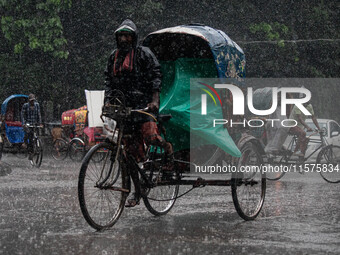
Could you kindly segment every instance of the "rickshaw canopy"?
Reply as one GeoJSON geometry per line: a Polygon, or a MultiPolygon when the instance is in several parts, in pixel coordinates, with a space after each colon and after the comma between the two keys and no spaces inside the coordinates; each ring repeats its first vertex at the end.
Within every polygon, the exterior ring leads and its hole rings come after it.
{"type": "Polygon", "coordinates": [[[87,112],[87,107],[86,105],[75,109],[71,109],[66,111],[62,113],[62,126],[66,126],[68,125],[73,126],[79,124],[86,124],[87,112]]]}
{"type": "Polygon", "coordinates": [[[223,114],[222,109],[217,107],[209,110],[209,121],[207,120],[201,125],[194,127],[190,124],[190,119],[202,119],[200,108],[201,102],[199,97],[194,100],[190,97],[192,86],[190,82],[192,78],[232,78],[238,81],[242,81],[245,77],[245,57],[241,48],[222,31],[204,25],[192,24],[166,28],[152,33],[147,36],[143,42],[143,45],[148,47],[153,51],[160,62],[163,74],[160,112],[166,114],[170,113],[173,117],[167,124],[167,137],[173,143],[175,150],[180,150],[199,145],[189,143],[200,140],[199,144],[215,144],[226,152],[233,156],[239,157],[241,154],[231,137],[229,135],[227,129],[221,126],[212,129],[212,119],[223,119],[223,114]],[[189,139],[192,134],[201,139],[189,139]],[[211,123],[211,127],[207,126],[211,123]]]}
{"type": "Polygon", "coordinates": [[[170,55],[172,59],[184,57],[187,58],[213,58],[219,78],[245,78],[245,56],[243,51],[227,34],[220,30],[212,28],[208,26],[197,24],[192,24],[188,25],[184,25],[162,29],[151,33],[147,36],[143,42],[143,45],[151,48],[159,60],[169,60],[170,55]]]}
{"type": "Polygon", "coordinates": [[[27,95],[19,94],[15,94],[10,96],[4,100],[1,106],[1,113],[4,117],[4,119],[6,135],[10,143],[14,144],[15,143],[22,143],[24,140],[24,131],[22,127],[21,118],[21,111],[23,104],[27,102],[28,97],[27,95]]]}
{"type": "Polygon", "coordinates": [[[14,99],[21,98],[27,99],[28,97],[27,95],[19,94],[15,94],[10,96],[4,100],[1,106],[1,114],[4,115],[6,114],[7,108],[8,105],[10,101],[14,99]]]}

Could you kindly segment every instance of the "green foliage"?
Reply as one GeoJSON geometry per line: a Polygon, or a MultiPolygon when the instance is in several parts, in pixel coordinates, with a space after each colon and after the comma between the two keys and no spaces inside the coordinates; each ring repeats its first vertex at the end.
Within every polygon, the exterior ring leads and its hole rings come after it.
{"type": "Polygon", "coordinates": [[[277,41],[278,46],[280,47],[284,47],[284,40],[281,38],[287,35],[289,31],[289,29],[286,25],[276,22],[272,23],[260,22],[262,23],[255,24],[251,24],[249,27],[251,33],[256,34],[260,34],[260,36],[264,36],[267,39],[273,41],[277,41]]]}
{"type": "MultiPolygon", "coordinates": [[[[35,93],[41,101],[52,101],[54,106],[60,105],[60,112],[85,104],[84,89],[103,89],[104,71],[108,56],[115,47],[115,38],[113,32],[124,19],[129,18],[135,22],[140,32],[139,36],[141,40],[147,33],[167,27],[191,23],[201,23],[224,31],[244,49],[247,61],[247,77],[339,77],[339,41],[309,42],[310,39],[327,38],[339,38],[337,1],[228,1],[218,1],[206,0],[198,2],[191,0],[182,1],[144,0],[119,1],[105,0],[96,1],[90,0],[73,1],[69,0],[0,0],[1,33],[0,40],[0,102],[9,95],[15,93],[35,93]],[[286,42],[285,40],[297,40],[297,43],[286,42]]],[[[58,114],[54,119],[60,119],[58,114]]]]}
{"type": "Polygon", "coordinates": [[[159,24],[159,19],[162,15],[165,10],[165,4],[161,3],[165,1],[149,0],[143,0],[145,1],[126,2],[122,3],[117,7],[117,11],[121,13],[121,18],[131,18],[138,25],[139,29],[141,35],[144,36],[146,32],[150,32],[155,30],[157,22],[159,24]]]}
{"type": "Polygon", "coordinates": [[[312,72],[313,76],[322,78],[326,78],[326,77],[321,70],[319,70],[315,67],[313,66],[309,69],[311,69],[311,74],[312,72]]]}
{"type": "Polygon", "coordinates": [[[321,1],[317,6],[313,8],[312,18],[319,22],[324,22],[329,19],[329,15],[327,10],[323,2],[325,1],[321,1]]]}
{"type": "Polygon", "coordinates": [[[162,3],[150,0],[146,0],[146,1],[142,6],[141,10],[144,15],[147,16],[154,15],[156,14],[161,15],[164,7],[163,7],[162,3]]]}
{"type": "Polygon", "coordinates": [[[67,41],[63,34],[63,26],[59,17],[60,13],[71,7],[71,0],[37,0],[39,1],[31,0],[22,1],[18,0],[14,0],[12,1],[1,1],[0,5],[3,9],[4,13],[1,18],[1,29],[6,39],[13,45],[14,53],[18,54],[22,54],[26,51],[31,50],[39,50],[45,53],[49,53],[55,57],[60,58],[68,58],[68,52],[66,47],[67,41]]]}

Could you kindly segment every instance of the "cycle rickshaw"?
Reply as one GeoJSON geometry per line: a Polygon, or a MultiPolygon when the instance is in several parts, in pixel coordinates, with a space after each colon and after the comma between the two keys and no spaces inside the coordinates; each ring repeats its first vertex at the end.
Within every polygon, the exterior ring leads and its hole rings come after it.
{"type": "Polygon", "coordinates": [[[85,155],[86,151],[96,144],[103,141],[104,139],[102,135],[103,131],[102,127],[88,127],[87,115],[88,111],[86,105],[79,108],[66,111],[62,113],[62,124],[61,128],[62,132],[61,137],[54,140],[52,149],[51,153],[53,158],[57,160],[64,160],[68,156],[73,160],[77,161],[81,161],[85,155]]]}
{"type": "MultiPolygon", "coordinates": [[[[25,158],[28,154],[27,149],[23,148],[22,145],[24,142],[24,138],[25,132],[21,120],[21,111],[23,104],[27,102],[28,96],[20,94],[12,95],[5,99],[1,106],[1,122],[0,145],[0,160],[3,153],[12,153],[16,155],[20,158],[25,158]]],[[[40,167],[42,161],[43,153],[42,143],[38,135],[40,126],[30,125],[26,128],[32,129],[33,135],[33,141],[31,141],[33,144],[33,157],[30,161],[31,164],[36,167],[40,167]]]]}
{"type": "MultiPolygon", "coordinates": [[[[172,143],[175,150],[174,169],[171,173],[165,171],[166,159],[163,149],[155,146],[144,147],[146,157],[145,161],[138,163],[125,149],[123,141],[131,136],[129,127],[134,114],[149,114],[142,109],[133,109],[126,107],[124,95],[119,91],[113,94],[113,106],[103,108],[103,116],[116,120],[115,135],[111,138],[107,138],[105,142],[92,147],[83,160],[79,176],[78,187],[78,194],[81,210],[86,221],[94,228],[98,230],[113,226],[123,211],[126,199],[131,190],[131,181],[140,188],[145,206],[153,215],[163,215],[169,212],[178,198],[195,188],[211,185],[216,186],[230,186],[234,205],[239,215],[245,220],[254,220],[259,214],[264,202],[266,186],[266,178],[263,172],[241,173],[239,171],[231,172],[223,178],[206,179],[191,173],[198,163],[191,161],[191,150],[201,151],[196,159],[200,160],[200,164],[212,165],[223,159],[229,164],[233,163],[239,167],[248,164],[250,160],[262,161],[261,157],[255,149],[240,152],[224,127],[217,131],[191,130],[189,113],[193,108],[190,102],[190,79],[195,78],[202,78],[206,77],[243,79],[245,72],[245,58],[242,49],[223,32],[204,25],[194,24],[167,28],[149,34],[143,41],[143,45],[147,46],[154,52],[161,64],[163,75],[160,114],[157,118],[160,131],[165,138],[172,143]],[[196,148],[191,146],[191,132],[196,134],[194,140],[200,138],[205,141],[196,148]],[[179,194],[179,185],[186,185],[193,186],[186,193],[179,194]]],[[[226,93],[224,93],[221,101],[225,100],[226,93]]],[[[229,110],[223,107],[224,112],[229,110]]]]}
{"type": "MultiPolygon", "coordinates": [[[[298,172],[302,174],[305,172],[318,172],[324,180],[330,183],[340,183],[340,146],[334,145],[329,143],[326,138],[327,131],[326,127],[321,127],[321,130],[317,130],[314,123],[308,123],[315,130],[306,133],[307,145],[311,145],[303,157],[294,155],[294,150],[297,144],[298,140],[297,136],[290,133],[290,128],[271,123],[266,123],[267,119],[264,116],[256,121],[262,122],[263,126],[256,128],[252,128],[251,132],[244,132],[240,141],[241,147],[249,147],[249,141],[251,141],[259,152],[263,160],[263,165],[275,167],[270,169],[277,171],[267,171],[266,178],[273,181],[279,180],[288,172],[298,172]],[[254,139],[255,136],[259,139],[254,139]]],[[[254,105],[256,109],[268,109],[272,103],[272,99],[271,95],[272,91],[272,87],[266,87],[255,90],[254,95],[254,105]]],[[[286,118],[281,115],[281,108],[280,105],[277,109],[268,119],[282,120],[286,118]]]]}

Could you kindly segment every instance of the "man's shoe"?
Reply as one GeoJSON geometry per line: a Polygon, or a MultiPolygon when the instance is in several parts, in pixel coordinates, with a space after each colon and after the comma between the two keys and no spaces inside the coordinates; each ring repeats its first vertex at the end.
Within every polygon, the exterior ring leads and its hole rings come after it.
{"type": "Polygon", "coordinates": [[[134,192],[132,196],[131,197],[131,198],[128,199],[125,205],[125,207],[135,207],[135,206],[140,204],[140,196],[137,196],[134,192]]]}
{"type": "Polygon", "coordinates": [[[29,160],[33,160],[33,153],[29,153],[28,158],[29,160]]]}

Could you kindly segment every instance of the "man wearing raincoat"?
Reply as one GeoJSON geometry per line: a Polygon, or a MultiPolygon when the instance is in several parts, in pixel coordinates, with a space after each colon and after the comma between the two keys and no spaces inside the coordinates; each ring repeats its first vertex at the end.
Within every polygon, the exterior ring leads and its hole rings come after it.
{"type": "MultiPolygon", "coordinates": [[[[159,62],[149,48],[141,46],[137,46],[138,39],[136,26],[131,20],[127,19],[116,29],[115,34],[118,48],[114,50],[109,57],[105,74],[105,94],[104,103],[108,104],[112,95],[114,90],[119,90],[124,93],[126,100],[126,106],[135,109],[143,109],[147,108],[150,113],[157,114],[159,110],[159,97],[161,86],[161,72],[159,62]]],[[[164,140],[159,134],[155,120],[151,116],[139,114],[136,118],[138,120],[133,128],[134,138],[124,142],[129,151],[135,157],[138,162],[144,161],[144,152],[143,141],[148,144],[155,145],[163,147],[170,159],[173,157],[173,152],[172,145],[164,140]]],[[[134,206],[139,203],[140,197],[140,192],[139,187],[135,187],[136,191],[126,206],[134,206]]],[[[130,173],[137,175],[139,173],[130,173]]]]}

